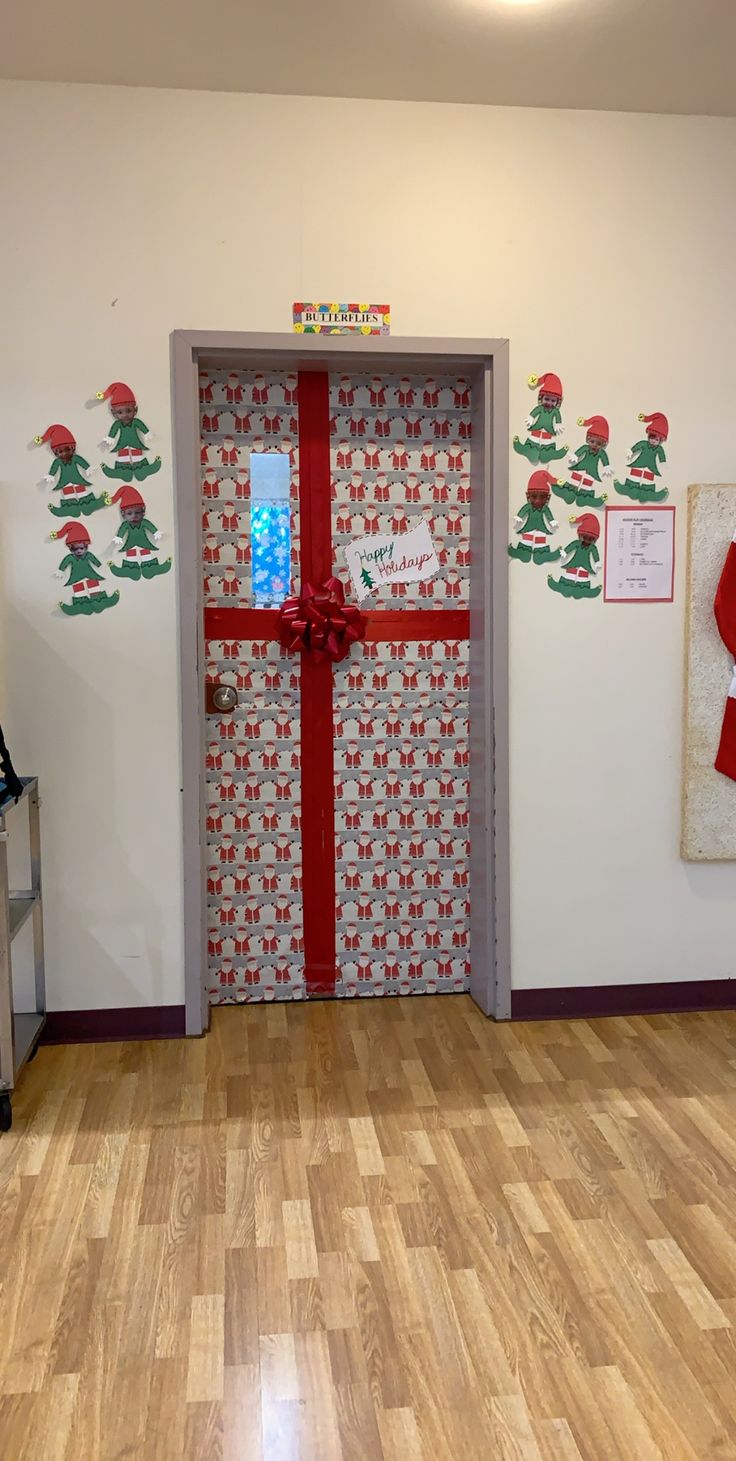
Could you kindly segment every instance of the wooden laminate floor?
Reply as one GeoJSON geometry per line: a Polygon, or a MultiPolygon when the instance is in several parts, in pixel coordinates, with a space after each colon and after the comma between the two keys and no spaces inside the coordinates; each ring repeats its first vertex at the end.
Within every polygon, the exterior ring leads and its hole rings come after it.
{"type": "Polygon", "coordinates": [[[3,1461],[107,1461],[111,1458],[235,1458],[244,1461],[500,1458],[504,1461],[701,1461],[736,1457],[736,1014],[493,1026],[463,997],[218,1009],[206,1040],[44,1049],[22,1078],[12,1133],[0,1137],[0,1455],[3,1461]]]}

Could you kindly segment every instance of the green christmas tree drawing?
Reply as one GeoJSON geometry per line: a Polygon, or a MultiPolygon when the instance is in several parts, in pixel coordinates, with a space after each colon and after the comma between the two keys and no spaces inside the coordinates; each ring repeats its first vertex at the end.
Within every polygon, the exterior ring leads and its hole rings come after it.
{"type": "Polygon", "coordinates": [[[371,590],[374,588],[374,581],[367,567],[362,566],[360,576],[361,582],[366,589],[371,590]]]}

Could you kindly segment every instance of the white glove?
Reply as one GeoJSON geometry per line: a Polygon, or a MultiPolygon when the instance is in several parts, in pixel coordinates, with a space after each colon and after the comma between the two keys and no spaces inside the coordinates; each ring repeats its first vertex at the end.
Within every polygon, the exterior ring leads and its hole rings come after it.
{"type": "Polygon", "coordinates": [[[534,424],[533,418],[531,416],[527,416],[525,420],[525,425],[528,431],[533,428],[534,424]]]}
{"type": "Polygon", "coordinates": [[[559,436],[562,434],[564,429],[562,423],[561,423],[554,427],[554,435],[559,436]]]}
{"type": "Polygon", "coordinates": [[[162,534],[160,531],[156,531],[153,535],[154,541],[158,543],[162,540],[162,534]]]}
{"type": "Polygon", "coordinates": [[[43,479],[44,483],[51,485],[54,483],[54,477],[50,474],[46,474],[43,479]]]}
{"type": "Polygon", "coordinates": [[[522,519],[517,515],[514,520],[513,526],[515,531],[521,531],[522,527],[522,519]]]}
{"type": "Polygon", "coordinates": [[[630,464],[634,459],[634,453],[632,449],[627,453],[626,460],[627,464],[630,464]]]}
{"type": "Polygon", "coordinates": [[[591,565],[590,570],[592,574],[597,574],[600,570],[600,562],[591,565]]]}
{"type": "Polygon", "coordinates": [[[122,547],[123,543],[123,539],[118,536],[114,536],[112,541],[116,547],[122,547]]]}
{"type": "Polygon", "coordinates": [[[64,571],[56,570],[53,574],[55,579],[62,580],[65,576],[64,571]]]}
{"type": "Polygon", "coordinates": [[[612,468],[609,466],[603,468],[601,474],[603,478],[608,479],[612,478],[614,474],[612,468]]]}
{"type": "Polygon", "coordinates": [[[113,446],[113,439],[109,436],[104,436],[102,442],[105,447],[110,448],[113,446]]]}
{"type": "Polygon", "coordinates": [[[556,532],[560,524],[556,520],[552,519],[549,526],[551,532],[556,532]]]}

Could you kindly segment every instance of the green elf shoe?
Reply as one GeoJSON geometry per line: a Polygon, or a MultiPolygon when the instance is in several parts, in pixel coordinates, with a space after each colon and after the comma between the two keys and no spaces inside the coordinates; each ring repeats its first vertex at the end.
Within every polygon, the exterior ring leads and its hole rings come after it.
{"type": "Polygon", "coordinates": [[[144,562],[141,566],[141,571],[144,578],[151,579],[155,577],[169,572],[172,564],[172,559],[170,557],[162,563],[158,560],[144,562]]]}
{"type": "Polygon", "coordinates": [[[106,593],[95,595],[91,599],[93,613],[100,613],[111,607],[115,606],[119,601],[120,596],[119,591],[115,591],[111,596],[106,593]]]}
{"type": "Polygon", "coordinates": [[[532,549],[532,556],[534,564],[542,564],[559,560],[563,551],[559,548],[553,551],[547,544],[543,547],[532,549]]]}
{"type": "Polygon", "coordinates": [[[585,508],[603,508],[607,499],[607,494],[597,495],[593,492],[585,491],[576,491],[573,495],[573,500],[577,506],[585,508]]]}
{"type": "Polygon", "coordinates": [[[160,471],[162,463],[160,455],[152,461],[145,460],[132,467],[133,475],[136,481],[143,481],[149,476],[154,474],[160,471]]]}
{"type": "Polygon", "coordinates": [[[107,494],[102,495],[88,499],[80,504],[81,512],[85,517],[109,505],[109,498],[107,494]]]}
{"type": "Polygon", "coordinates": [[[135,582],[141,578],[141,565],[137,563],[125,563],[118,565],[109,560],[108,565],[112,574],[117,577],[133,579],[135,582]]]}
{"type": "Polygon", "coordinates": [[[48,509],[53,516],[60,518],[77,518],[81,515],[83,508],[79,502],[70,500],[69,502],[56,505],[52,503],[48,503],[48,509]]]}
{"type": "Polygon", "coordinates": [[[560,459],[566,456],[569,451],[568,445],[558,446],[554,444],[538,449],[538,460],[542,463],[560,459]]]}
{"type": "Polygon", "coordinates": [[[518,543],[518,544],[508,544],[508,555],[512,558],[527,563],[532,560],[532,550],[529,545],[518,543]]]}
{"type": "Polygon", "coordinates": [[[127,484],[133,481],[133,469],[127,465],[116,465],[112,467],[103,462],[101,466],[103,474],[107,477],[114,480],[121,480],[127,484]]]}
{"type": "Polygon", "coordinates": [[[548,574],[548,586],[554,591],[565,597],[577,599],[597,597],[602,591],[602,584],[594,587],[589,583],[576,583],[562,579],[555,579],[548,574]]]}
{"type": "Polygon", "coordinates": [[[552,486],[551,491],[563,500],[568,504],[574,503],[576,499],[576,491],[564,481],[555,483],[552,486]]]}
{"type": "Polygon", "coordinates": [[[539,448],[528,439],[523,441],[517,436],[515,436],[512,443],[514,451],[526,458],[532,464],[539,462],[540,458],[539,448]]]}

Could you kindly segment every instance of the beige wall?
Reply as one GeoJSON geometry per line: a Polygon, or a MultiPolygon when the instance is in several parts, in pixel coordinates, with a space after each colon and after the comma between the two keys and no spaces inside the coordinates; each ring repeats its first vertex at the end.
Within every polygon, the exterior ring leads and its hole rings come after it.
{"type": "MultiPolygon", "coordinates": [[[[510,336],[513,426],[519,428],[531,400],[524,383],[530,371],[556,370],[566,385],[567,420],[597,411],[611,418],[613,463],[622,465],[639,410],[663,409],[671,416],[670,477],[679,518],[676,605],[636,607],[557,601],[539,571],[511,564],[512,919],[514,984],[518,987],[717,977],[734,974],[733,868],[684,866],[678,856],[686,483],[732,480],[736,209],[729,181],[736,174],[736,123],[717,120],[10,84],[0,88],[5,213],[0,239],[4,337],[2,353],[2,574],[5,716],[20,769],[39,772],[43,785],[50,1004],[57,1009],[182,1001],[176,608],[174,576],[130,590],[117,610],[80,623],[55,617],[57,548],[44,540],[51,524],[38,480],[46,469],[45,452],[28,449],[33,435],[57,419],[76,428],[81,451],[94,459],[107,414],[84,404],[113,378],[131,382],[166,465],[148,485],[149,510],[165,533],[173,531],[168,340],[172,328],[288,330],[294,297],[389,299],[395,334],[510,336]]],[[[511,508],[523,500],[525,462],[513,458],[511,508]]]]}

